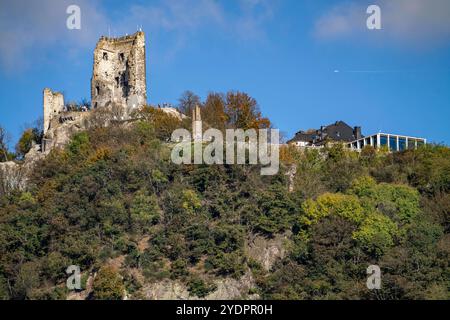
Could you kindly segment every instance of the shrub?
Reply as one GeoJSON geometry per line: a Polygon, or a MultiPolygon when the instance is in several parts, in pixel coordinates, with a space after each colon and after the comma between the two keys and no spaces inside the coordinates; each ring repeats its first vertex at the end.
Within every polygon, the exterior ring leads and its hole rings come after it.
{"type": "Polygon", "coordinates": [[[16,152],[19,157],[22,158],[29,152],[32,146],[33,141],[35,141],[35,135],[33,131],[33,129],[28,129],[23,132],[23,133],[16,146],[16,152]]]}
{"type": "Polygon", "coordinates": [[[353,234],[353,238],[360,243],[361,246],[370,253],[376,256],[380,256],[390,247],[394,245],[394,240],[398,233],[398,227],[391,219],[379,213],[374,212],[367,217],[363,222],[359,230],[355,231],[353,234]]]}
{"type": "Polygon", "coordinates": [[[111,267],[102,267],[98,272],[94,280],[93,285],[93,297],[98,300],[122,300],[124,293],[124,286],[121,278],[119,274],[111,267]]]}
{"type": "Polygon", "coordinates": [[[301,222],[306,225],[310,225],[327,216],[334,215],[351,220],[351,221],[358,222],[362,221],[364,214],[363,209],[357,197],[352,195],[336,194],[327,193],[320,196],[315,200],[308,199],[302,206],[304,214],[301,218],[301,222]]]}
{"type": "Polygon", "coordinates": [[[188,285],[188,290],[191,294],[200,298],[203,298],[207,296],[210,292],[214,291],[217,287],[216,285],[207,283],[202,279],[198,277],[192,277],[188,282],[187,287],[188,285]]]}

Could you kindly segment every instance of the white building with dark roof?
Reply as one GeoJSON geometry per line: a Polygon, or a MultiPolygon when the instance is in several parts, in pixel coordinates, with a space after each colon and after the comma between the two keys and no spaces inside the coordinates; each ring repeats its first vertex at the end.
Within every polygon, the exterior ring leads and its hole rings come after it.
{"type": "Polygon", "coordinates": [[[423,138],[402,135],[383,133],[379,133],[364,137],[361,132],[361,127],[357,126],[351,127],[343,121],[338,121],[333,124],[327,126],[323,126],[319,129],[315,129],[297,132],[293,138],[286,143],[293,144],[299,147],[321,147],[329,142],[341,142],[345,144],[345,146],[352,150],[359,151],[368,145],[377,149],[384,147],[393,152],[397,151],[401,151],[409,149],[416,149],[421,146],[426,144],[427,140],[423,138]]]}

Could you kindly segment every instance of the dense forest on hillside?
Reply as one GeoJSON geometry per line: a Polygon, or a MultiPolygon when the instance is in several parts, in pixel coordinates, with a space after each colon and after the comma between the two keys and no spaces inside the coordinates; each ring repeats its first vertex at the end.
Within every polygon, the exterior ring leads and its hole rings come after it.
{"type": "MultiPolygon", "coordinates": [[[[83,287],[89,273],[96,272],[91,299],[121,299],[124,289],[131,298],[141,299],[143,283],[172,279],[184,283],[193,297],[203,297],[215,290],[214,279],[226,277],[238,279],[250,271],[256,284],[247,295],[258,294],[261,299],[450,299],[450,149],[444,146],[430,145],[398,153],[389,153],[368,148],[359,153],[346,150],[337,144],[321,150],[300,150],[290,147],[281,150],[282,165],[278,176],[261,176],[257,165],[175,165],[170,160],[170,144],[165,143],[172,129],[182,124],[155,110],[148,109],[140,120],[127,125],[115,124],[106,127],[94,127],[75,135],[64,150],[55,149],[36,166],[26,191],[2,190],[0,197],[0,297],[4,299],[65,299],[68,293],[65,286],[67,265],[79,265],[83,273],[83,287]],[[247,253],[247,244],[255,235],[270,239],[281,234],[286,235],[286,254],[267,271],[247,253]],[[382,269],[382,290],[368,290],[366,268],[374,263],[382,269]],[[125,257],[120,269],[111,268],[107,262],[118,257],[125,257]],[[291,193],[288,171],[293,164],[297,168],[291,193]]],[[[251,128],[256,120],[268,127],[269,122],[259,116],[246,123],[251,128]]],[[[223,98],[211,96],[210,109],[220,104],[223,98]]]]}

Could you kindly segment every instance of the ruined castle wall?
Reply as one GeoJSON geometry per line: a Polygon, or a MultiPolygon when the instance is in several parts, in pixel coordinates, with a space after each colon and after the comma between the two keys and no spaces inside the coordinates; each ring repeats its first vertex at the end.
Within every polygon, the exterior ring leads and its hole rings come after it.
{"type": "Polygon", "coordinates": [[[45,135],[50,128],[50,125],[53,118],[57,117],[58,115],[64,111],[64,98],[62,94],[58,92],[53,92],[50,88],[45,88],[43,92],[43,98],[44,120],[44,133],[45,135]]]}
{"type": "Polygon", "coordinates": [[[71,112],[64,112],[60,113],[58,117],[52,118],[50,122],[50,128],[44,138],[42,146],[42,150],[45,154],[55,147],[64,147],[70,140],[73,134],[87,128],[86,121],[90,116],[92,114],[89,112],[69,111],[71,112]]]}
{"type": "Polygon", "coordinates": [[[117,38],[113,38],[101,37],[94,51],[94,57],[93,74],[91,82],[91,101],[93,109],[98,108],[108,107],[115,104],[120,106],[128,113],[134,108],[139,107],[145,104],[147,100],[146,91],[145,39],[144,32],[138,32],[133,35],[117,38]]]}
{"type": "Polygon", "coordinates": [[[126,120],[131,113],[132,109],[145,105],[147,101],[146,88],[145,37],[144,32],[138,32],[133,35],[117,38],[111,38],[101,37],[94,51],[94,62],[91,83],[91,105],[93,109],[99,109],[97,113],[91,111],[77,112],[71,112],[65,111],[63,94],[45,88],[43,94],[44,116],[44,138],[41,148],[45,154],[55,147],[63,147],[75,132],[85,129],[92,123],[100,122],[106,125],[112,120],[126,120]],[[111,108],[110,112],[103,112],[102,108],[111,108]],[[112,119],[99,119],[109,117],[112,119]]]}

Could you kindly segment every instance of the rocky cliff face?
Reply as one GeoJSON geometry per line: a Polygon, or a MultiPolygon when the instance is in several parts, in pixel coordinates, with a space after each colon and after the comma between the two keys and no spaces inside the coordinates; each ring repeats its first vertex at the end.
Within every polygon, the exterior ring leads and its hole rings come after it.
{"type": "MultiPolygon", "coordinates": [[[[215,285],[215,290],[209,293],[206,297],[200,298],[190,293],[186,284],[178,280],[166,279],[155,282],[147,282],[140,269],[134,268],[127,268],[124,262],[126,257],[122,255],[113,259],[109,259],[106,264],[118,272],[124,271],[138,281],[142,286],[138,291],[131,294],[127,292],[124,293],[124,299],[129,300],[137,299],[154,300],[233,300],[238,299],[255,300],[260,299],[259,294],[255,293],[256,285],[252,272],[250,269],[239,279],[235,279],[231,277],[217,277],[211,282],[215,285]]],[[[247,244],[247,251],[249,256],[257,261],[268,271],[277,260],[285,256],[285,252],[284,245],[289,234],[282,234],[270,239],[258,236],[247,244]]],[[[73,292],[68,295],[66,299],[73,300],[83,300],[88,299],[92,293],[92,283],[97,273],[89,273],[85,291],[73,292]]],[[[144,237],[140,242],[139,247],[141,251],[148,247],[148,237],[144,237]]]]}
{"type": "Polygon", "coordinates": [[[264,270],[269,271],[276,261],[285,257],[286,251],[285,247],[285,243],[289,237],[289,232],[284,234],[277,235],[273,238],[269,239],[259,236],[257,236],[253,239],[249,241],[247,252],[249,257],[260,263],[264,270]]]}
{"type": "Polygon", "coordinates": [[[10,190],[19,189],[24,189],[26,182],[24,178],[25,174],[22,166],[12,161],[0,163],[0,194],[9,194],[10,190]]]}
{"type": "Polygon", "coordinates": [[[27,183],[29,174],[31,173],[37,161],[41,159],[45,156],[40,150],[40,145],[34,145],[25,157],[23,163],[17,163],[13,161],[6,162],[0,163],[0,194],[8,194],[13,190],[25,190],[27,183]]]}
{"type": "MultiPolygon", "coordinates": [[[[217,288],[203,299],[208,300],[222,300],[245,299],[259,299],[259,295],[255,294],[249,294],[250,290],[255,287],[254,279],[250,271],[238,280],[231,278],[224,278],[215,280],[214,283],[217,288]]],[[[142,290],[145,299],[154,300],[199,300],[199,297],[191,296],[186,286],[181,282],[170,280],[164,280],[162,281],[146,285],[142,290]]]]}

